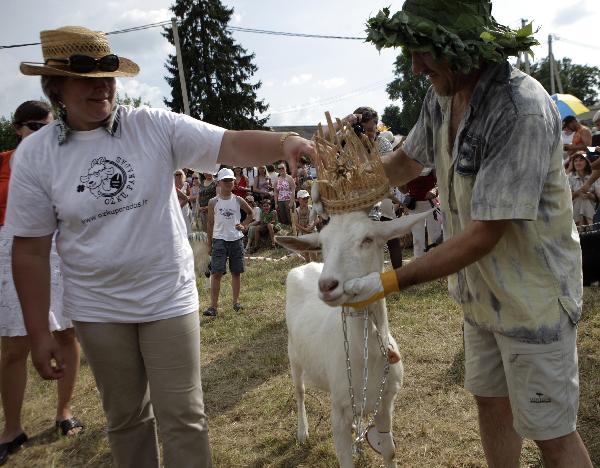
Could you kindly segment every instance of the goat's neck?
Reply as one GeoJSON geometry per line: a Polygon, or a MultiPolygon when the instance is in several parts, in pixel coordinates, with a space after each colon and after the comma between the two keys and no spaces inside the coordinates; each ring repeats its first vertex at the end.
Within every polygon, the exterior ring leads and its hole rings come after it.
{"type": "Polygon", "coordinates": [[[376,323],[381,336],[385,338],[389,332],[389,327],[388,320],[386,302],[384,298],[373,303],[368,306],[369,313],[373,318],[375,323],[376,323]]]}

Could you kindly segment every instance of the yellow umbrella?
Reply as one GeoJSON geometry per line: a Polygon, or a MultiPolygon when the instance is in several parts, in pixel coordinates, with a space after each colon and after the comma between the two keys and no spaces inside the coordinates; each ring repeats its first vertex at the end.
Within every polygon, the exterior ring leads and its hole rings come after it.
{"type": "Polygon", "coordinates": [[[568,94],[555,94],[550,97],[556,104],[562,119],[570,115],[576,116],[585,112],[589,112],[589,109],[576,97],[572,95],[568,94]]]}

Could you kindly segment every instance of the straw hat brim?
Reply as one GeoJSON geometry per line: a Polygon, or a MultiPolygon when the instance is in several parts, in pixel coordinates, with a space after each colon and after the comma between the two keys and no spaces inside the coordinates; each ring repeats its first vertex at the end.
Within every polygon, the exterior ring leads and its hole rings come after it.
{"type": "Polygon", "coordinates": [[[22,74],[30,76],[42,75],[51,76],[58,76],[92,78],[119,77],[129,77],[136,76],[139,72],[139,67],[135,62],[123,57],[119,57],[119,67],[116,71],[110,72],[97,70],[87,73],[78,73],[71,71],[65,66],[37,65],[23,61],[20,65],[20,70],[22,74]]]}

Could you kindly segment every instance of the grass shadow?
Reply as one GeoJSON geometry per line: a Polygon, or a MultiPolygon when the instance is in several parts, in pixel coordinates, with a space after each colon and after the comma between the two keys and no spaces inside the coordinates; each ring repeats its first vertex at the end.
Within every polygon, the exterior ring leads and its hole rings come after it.
{"type": "Polygon", "coordinates": [[[208,414],[220,414],[227,411],[238,403],[246,392],[256,388],[268,380],[288,370],[287,347],[287,331],[284,321],[272,322],[245,338],[243,342],[227,355],[220,357],[202,368],[202,377],[204,392],[204,400],[208,414]]]}

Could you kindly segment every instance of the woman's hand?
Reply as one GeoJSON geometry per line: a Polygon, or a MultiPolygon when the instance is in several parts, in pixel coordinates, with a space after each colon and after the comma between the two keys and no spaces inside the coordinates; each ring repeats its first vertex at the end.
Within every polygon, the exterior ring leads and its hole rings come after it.
{"type": "Polygon", "coordinates": [[[60,347],[52,335],[50,333],[38,336],[31,340],[31,351],[32,361],[36,369],[42,378],[49,380],[54,380],[62,378],[65,372],[65,362],[60,347]]]}

